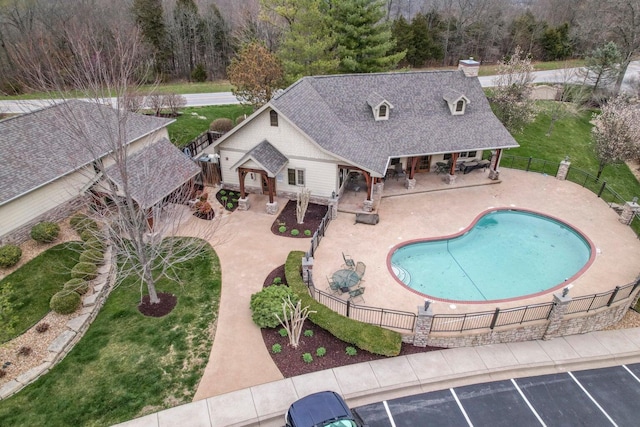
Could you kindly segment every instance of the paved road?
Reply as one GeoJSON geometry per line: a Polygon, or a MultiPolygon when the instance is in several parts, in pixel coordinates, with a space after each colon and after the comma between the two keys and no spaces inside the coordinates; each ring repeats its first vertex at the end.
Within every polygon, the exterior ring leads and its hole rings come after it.
{"type": "Polygon", "coordinates": [[[537,426],[638,426],[640,413],[640,364],[599,369],[570,372],[471,385],[416,395],[372,404],[356,408],[355,411],[369,427],[395,427],[424,425],[443,426],[512,426],[516,424],[520,427],[537,426]]]}
{"type": "MultiPolygon", "coordinates": [[[[204,93],[184,95],[187,100],[187,106],[203,106],[218,105],[239,104],[238,100],[233,96],[231,92],[220,92],[218,93],[204,93]]],[[[53,102],[60,102],[60,100],[30,100],[26,101],[0,101],[0,112],[16,114],[23,113],[42,108],[49,105],[53,102]]],[[[582,79],[577,72],[578,68],[568,68],[570,69],[541,71],[534,72],[534,83],[574,81],[581,81],[582,79]]],[[[640,61],[634,61],[628,68],[623,85],[623,90],[627,90],[631,89],[631,80],[640,78],[640,61]]],[[[479,78],[480,82],[483,87],[490,87],[494,85],[495,76],[484,76],[479,78]]],[[[112,97],[111,101],[113,104],[114,100],[112,97]]]]}

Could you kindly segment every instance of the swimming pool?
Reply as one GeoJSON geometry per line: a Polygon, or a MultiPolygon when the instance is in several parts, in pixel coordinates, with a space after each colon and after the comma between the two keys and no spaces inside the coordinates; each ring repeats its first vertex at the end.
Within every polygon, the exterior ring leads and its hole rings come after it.
{"type": "Polygon", "coordinates": [[[559,220],[533,211],[510,209],[489,210],[477,217],[471,226],[456,235],[435,239],[425,239],[403,243],[393,248],[388,257],[388,266],[396,280],[419,294],[438,300],[468,302],[484,302],[514,299],[545,292],[563,286],[576,279],[595,259],[595,248],[588,238],[567,224],[559,220]]]}

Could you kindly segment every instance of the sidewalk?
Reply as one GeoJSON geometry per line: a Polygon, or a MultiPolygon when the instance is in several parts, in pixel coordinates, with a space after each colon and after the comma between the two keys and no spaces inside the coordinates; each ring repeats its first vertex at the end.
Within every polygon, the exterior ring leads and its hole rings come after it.
{"type": "Polygon", "coordinates": [[[145,416],[117,425],[123,427],[160,427],[177,425],[199,427],[254,426],[283,426],[285,409],[294,401],[311,393],[324,390],[333,390],[343,395],[351,407],[426,392],[476,383],[513,378],[603,367],[640,362],[640,327],[569,336],[548,341],[535,341],[450,349],[409,355],[341,367],[276,381],[212,397],[145,416]]]}

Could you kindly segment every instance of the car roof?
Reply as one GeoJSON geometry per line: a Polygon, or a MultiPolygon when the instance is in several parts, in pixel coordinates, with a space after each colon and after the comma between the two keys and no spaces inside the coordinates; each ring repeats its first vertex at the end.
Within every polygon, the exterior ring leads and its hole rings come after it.
{"type": "Polygon", "coordinates": [[[293,403],[290,407],[288,413],[291,420],[296,426],[307,427],[322,425],[326,422],[352,416],[348,407],[342,398],[337,393],[330,391],[323,391],[305,397],[293,403]]]}

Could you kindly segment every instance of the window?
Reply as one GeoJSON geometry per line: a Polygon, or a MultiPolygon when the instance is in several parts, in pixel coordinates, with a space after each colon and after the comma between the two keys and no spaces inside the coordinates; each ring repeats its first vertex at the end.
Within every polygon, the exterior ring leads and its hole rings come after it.
{"type": "Polygon", "coordinates": [[[386,117],[387,115],[387,106],[383,104],[384,105],[380,105],[379,110],[379,117],[386,117]]]}
{"type": "Polygon", "coordinates": [[[462,99],[457,101],[455,109],[456,112],[462,112],[464,108],[464,102],[462,99]]]}
{"type": "Polygon", "coordinates": [[[270,122],[271,126],[277,127],[278,125],[278,115],[276,111],[272,110],[270,112],[270,122]]]}
{"type": "Polygon", "coordinates": [[[288,185],[304,186],[305,184],[305,171],[302,169],[297,169],[289,168],[288,171],[288,185]]]}
{"type": "MultiPolygon", "coordinates": [[[[475,158],[477,154],[477,151],[470,151],[468,152],[462,152],[458,153],[458,158],[475,158]]],[[[443,155],[443,160],[448,160],[452,158],[452,153],[448,153],[443,155]]]]}

